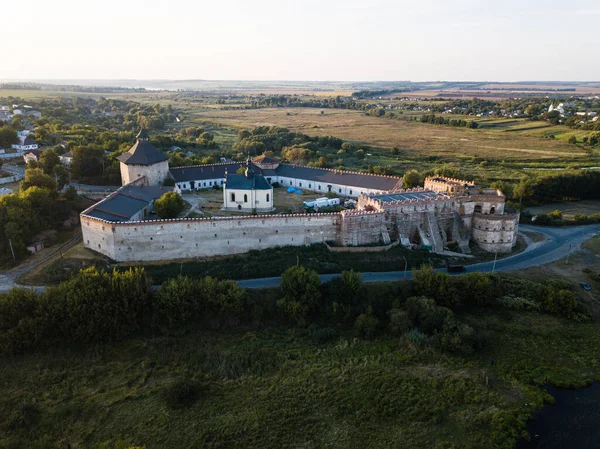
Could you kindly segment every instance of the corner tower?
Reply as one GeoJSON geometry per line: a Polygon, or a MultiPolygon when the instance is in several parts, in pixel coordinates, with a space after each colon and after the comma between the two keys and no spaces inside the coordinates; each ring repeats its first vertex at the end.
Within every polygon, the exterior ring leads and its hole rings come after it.
{"type": "Polygon", "coordinates": [[[145,175],[146,179],[145,185],[156,186],[163,183],[169,172],[169,168],[168,157],[156,149],[150,142],[149,136],[145,130],[141,129],[137,136],[137,141],[129,151],[119,156],[121,177],[123,186],[145,175]]]}

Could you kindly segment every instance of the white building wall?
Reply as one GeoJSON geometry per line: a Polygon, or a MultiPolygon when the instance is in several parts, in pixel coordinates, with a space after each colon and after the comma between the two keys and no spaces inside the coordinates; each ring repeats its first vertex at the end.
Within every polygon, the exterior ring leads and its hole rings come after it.
{"type": "MultiPolygon", "coordinates": [[[[287,188],[291,186],[297,189],[303,190],[307,190],[325,194],[330,191],[340,196],[357,198],[362,194],[381,194],[388,191],[382,190],[328,183],[297,178],[292,178],[280,176],[264,176],[271,184],[278,183],[283,187],[287,188]]],[[[175,184],[179,191],[199,190],[208,188],[212,188],[215,184],[220,187],[222,186],[225,180],[224,178],[216,178],[214,179],[179,182],[175,184]],[[192,188],[192,182],[194,183],[192,188]]]]}
{"type": "Polygon", "coordinates": [[[250,212],[255,209],[258,211],[269,211],[273,210],[273,189],[267,190],[252,190],[230,189],[226,188],[223,192],[223,207],[228,210],[240,210],[250,212]]]}

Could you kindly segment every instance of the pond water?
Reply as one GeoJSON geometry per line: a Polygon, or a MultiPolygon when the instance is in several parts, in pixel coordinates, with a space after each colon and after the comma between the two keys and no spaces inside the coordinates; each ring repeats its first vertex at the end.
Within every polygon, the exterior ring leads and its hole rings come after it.
{"type": "Polygon", "coordinates": [[[531,442],[519,441],[515,449],[595,449],[600,448],[600,384],[592,384],[591,386],[577,389],[562,389],[551,387],[543,388],[556,399],[556,404],[546,406],[534,415],[527,428],[531,438],[531,442]]]}

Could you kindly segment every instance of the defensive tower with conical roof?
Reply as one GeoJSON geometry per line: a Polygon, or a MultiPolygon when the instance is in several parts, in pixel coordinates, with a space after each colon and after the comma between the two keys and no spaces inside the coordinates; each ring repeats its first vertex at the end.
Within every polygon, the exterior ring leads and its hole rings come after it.
{"type": "Polygon", "coordinates": [[[168,157],[156,149],[150,142],[149,136],[145,130],[141,129],[137,136],[137,141],[129,151],[119,156],[121,176],[123,185],[127,184],[141,177],[145,177],[145,185],[156,186],[162,184],[167,176],[169,176],[169,168],[168,157]]]}

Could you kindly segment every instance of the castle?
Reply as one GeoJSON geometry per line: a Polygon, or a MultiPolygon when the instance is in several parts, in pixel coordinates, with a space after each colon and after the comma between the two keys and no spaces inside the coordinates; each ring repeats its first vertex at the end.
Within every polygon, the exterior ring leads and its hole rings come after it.
{"type": "Polygon", "coordinates": [[[500,191],[493,189],[480,189],[471,182],[441,177],[426,178],[424,188],[402,189],[402,178],[284,164],[271,157],[261,156],[248,161],[188,167],[169,168],[168,158],[153,147],[145,131],[141,131],[134,146],[120,157],[123,187],[81,213],[81,222],[84,245],[116,261],[152,261],[226,255],[281,246],[296,246],[327,242],[345,246],[358,246],[390,243],[394,240],[408,246],[419,246],[441,253],[449,243],[454,243],[464,252],[470,252],[469,242],[473,241],[484,250],[492,252],[510,252],[516,243],[519,215],[504,212],[505,198],[500,191]],[[153,201],[170,189],[178,192],[223,187],[225,210],[254,211],[258,215],[228,217],[159,219],[151,215],[153,201]],[[273,210],[273,186],[276,182],[281,186],[358,198],[356,209],[330,213],[269,215],[258,213],[273,210]],[[162,184],[167,177],[174,181],[174,187],[167,187],[162,184]]]}

